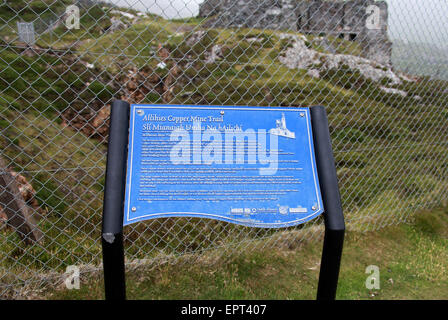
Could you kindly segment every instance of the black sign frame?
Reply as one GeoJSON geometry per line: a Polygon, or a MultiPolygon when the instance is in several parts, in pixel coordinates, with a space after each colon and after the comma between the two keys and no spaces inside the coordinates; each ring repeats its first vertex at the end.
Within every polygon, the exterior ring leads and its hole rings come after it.
{"type": "MultiPolygon", "coordinates": [[[[128,151],[128,145],[130,110],[130,104],[121,100],[115,100],[111,107],[105,186],[103,208],[102,233],[102,244],[105,296],[106,300],[126,300],[124,247],[123,242],[123,221],[126,179],[126,166],[128,151]]],[[[317,300],[335,300],[337,287],[345,233],[345,225],[330,135],[325,107],[321,106],[312,106],[310,110],[316,162],[324,209],[325,230],[317,294],[317,300]]]]}

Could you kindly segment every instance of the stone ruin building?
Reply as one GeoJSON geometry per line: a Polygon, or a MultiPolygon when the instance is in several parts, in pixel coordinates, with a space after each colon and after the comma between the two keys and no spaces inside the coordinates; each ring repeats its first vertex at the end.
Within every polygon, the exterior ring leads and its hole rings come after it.
{"type": "Polygon", "coordinates": [[[205,0],[200,6],[199,16],[209,18],[207,25],[211,27],[218,27],[227,28],[232,27],[266,29],[297,31],[305,34],[324,35],[334,35],[342,38],[360,43],[364,57],[386,65],[390,64],[392,45],[388,38],[387,32],[388,18],[388,7],[386,1],[362,0],[351,0],[345,1],[335,0],[331,1],[317,0],[205,0]]]}

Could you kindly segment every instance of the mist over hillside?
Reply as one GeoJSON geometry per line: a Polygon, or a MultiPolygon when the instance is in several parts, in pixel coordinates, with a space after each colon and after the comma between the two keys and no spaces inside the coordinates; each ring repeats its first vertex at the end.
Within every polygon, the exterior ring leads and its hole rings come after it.
{"type": "Polygon", "coordinates": [[[442,46],[429,43],[410,43],[396,40],[393,42],[392,59],[392,63],[394,67],[404,72],[409,74],[429,76],[440,79],[448,80],[448,49],[442,46]]]}

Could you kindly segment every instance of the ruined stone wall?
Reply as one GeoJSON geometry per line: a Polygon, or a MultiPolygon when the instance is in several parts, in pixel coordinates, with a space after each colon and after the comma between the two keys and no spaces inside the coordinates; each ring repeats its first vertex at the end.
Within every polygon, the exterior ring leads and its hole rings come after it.
{"type": "Polygon", "coordinates": [[[217,27],[238,27],[257,28],[280,29],[291,29],[295,30],[296,18],[294,11],[295,5],[295,1],[289,0],[208,0],[201,4],[199,15],[205,17],[216,16],[207,23],[217,27]]]}
{"type": "Polygon", "coordinates": [[[298,31],[304,33],[341,35],[348,39],[359,41],[362,45],[364,57],[386,64],[390,64],[391,50],[391,45],[387,35],[388,8],[386,1],[362,0],[340,1],[306,0],[206,0],[201,4],[199,16],[211,18],[207,21],[207,26],[228,28],[235,27],[298,31]],[[370,5],[376,5],[380,11],[379,27],[374,29],[368,29],[366,23],[369,15],[366,9],[370,5]]]}
{"type": "Polygon", "coordinates": [[[219,0],[206,0],[200,5],[199,12],[199,16],[202,17],[209,17],[217,14],[220,12],[222,5],[225,1],[219,0]]]}

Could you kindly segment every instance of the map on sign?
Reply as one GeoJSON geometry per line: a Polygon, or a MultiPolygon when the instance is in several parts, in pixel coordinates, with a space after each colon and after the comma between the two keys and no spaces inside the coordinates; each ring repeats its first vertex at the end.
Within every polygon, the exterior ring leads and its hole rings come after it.
{"type": "Polygon", "coordinates": [[[172,217],[196,217],[220,220],[252,227],[279,228],[300,224],[314,218],[323,212],[323,208],[316,167],[309,109],[303,108],[165,105],[131,105],[124,220],[124,225],[149,219],[172,217]]]}

